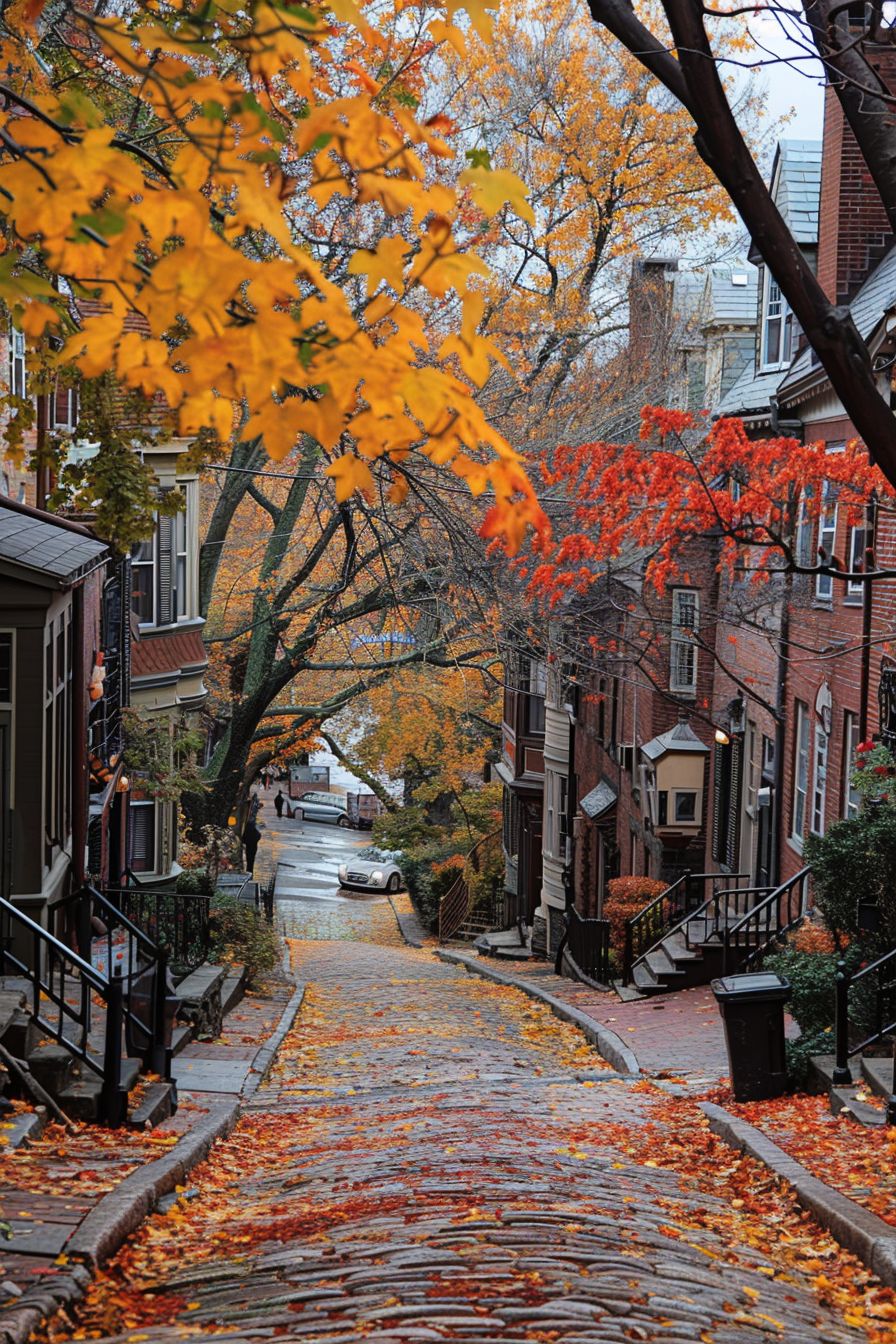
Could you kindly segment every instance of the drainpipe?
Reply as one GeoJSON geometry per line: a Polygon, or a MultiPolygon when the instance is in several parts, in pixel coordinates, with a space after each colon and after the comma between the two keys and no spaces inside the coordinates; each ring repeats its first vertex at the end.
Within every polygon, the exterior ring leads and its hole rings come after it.
{"type": "MultiPolygon", "coordinates": [[[[862,645],[860,686],[859,741],[866,741],[868,734],[870,673],[873,596],[873,584],[867,577],[863,582],[862,645]]],[[[876,492],[873,492],[871,500],[866,508],[865,555],[874,550],[875,540],[877,501],[876,492]]]]}
{"type": "MultiPolygon", "coordinates": [[[[84,645],[85,617],[84,611],[85,589],[83,584],[74,591],[72,616],[73,630],[72,646],[74,651],[72,721],[72,856],[71,860],[73,883],[76,889],[84,884],[86,876],[85,864],[88,818],[87,750],[88,744],[87,675],[84,645]]],[[[86,581],[92,582],[93,576],[86,581]]]]}

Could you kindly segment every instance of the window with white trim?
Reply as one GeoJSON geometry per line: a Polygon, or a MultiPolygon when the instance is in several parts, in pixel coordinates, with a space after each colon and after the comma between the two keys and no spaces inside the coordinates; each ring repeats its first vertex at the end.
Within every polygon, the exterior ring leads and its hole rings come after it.
{"type": "Polygon", "coordinates": [[[132,581],[132,608],[141,625],[168,626],[189,617],[188,567],[188,537],[186,512],[182,510],[174,515],[157,515],[155,530],[152,537],[136,544],[131,557],[132,581]]]}
{"type": "Polygon", "coordinates": [[[844,716],[843,769],[844,773],[842,797],[843,801],[843,815],[845,819],[853,819],[858,816],[861,804],[861,794],[852,787],[851,776],[855,766],[856,753],[860,739],[858,714],[847,711],[844,716]]]}
{"type": "Polygon", "coordinates": [[[50,430],[62,433],[73,433],[77,425],[78,415],[78,405],[77,392],[74,387],[62,384],[57,380],[54,390],[49,397],[49,405],[48,426],[50,430]]]}
{"type": "MultiPolygon", "coordinates": [[[[865,527],[854,526],[850,529],[847,562],[849,571],[853,573],[864,571],[866,539],[865,527]]],[[[849,580],[846,585],[846,600],[853,603],[862,602],[865,586],[863,582],[856,580],[849,580]]]]}
{"type": "Polygon", "coordinates": [[[825,814],[827,779],[829,752],[829,736],[821,723],[816,723],[815,727],[812,784],[812,812],[810,822],[810,830],[813,835],[822,836],[825,830],[825,814]]]}
{"type": "Polygon", "coordinates": [[[789,362],[792,330],[792,322],[789,308],[777,282],[771,274],[766,272],[762,343],[762,364],[764,368],[775,368],[789,362]]]}
{"type": "Polygon", "coordinates": [[[9,391],[11,396],[22,398],[26,396],[27,383],[26,376],[25,334],[13,326],[9,327],[9,391]]]}
{"type": "Polygon", "coordinates": [[[796,727],[795,740],[794,785],[791,837],[801,845],[805,825],[809,776],[809,726],[808,707],[803,702],[795,701],[796,710],[795,719],[796,727]]]}
{"type": "MultiPolygon", "coordinates": [[[[836,487],[826,480],[823,485],[822,504],[819,520],[818,541],[819,561],[830,562],[836,542],[838,511],[836,487]]],[[[816,597],[819,601],[830,602],[833,596],[833,576],[828,573],[820,573],[816,579],[816,597]]]]}
{"type": "Polygon", "coordinates": [[[697,649],[695,639],[699,626],[699,593],[693,589],[678,588],[672,590],[672,607],[670,653],[670,690],[690,695],[696,692],[697,682],[697,649]]]}
{"type": "Polygon", "coordinates": [[[811,565],[814,560],[812,543],[813,539],[813,523],[810,513],[810,502],[812,495],[812,488],[808,487],[800,493],[795,544],[796,558],[798,563],[805,566],[811,565]]]}

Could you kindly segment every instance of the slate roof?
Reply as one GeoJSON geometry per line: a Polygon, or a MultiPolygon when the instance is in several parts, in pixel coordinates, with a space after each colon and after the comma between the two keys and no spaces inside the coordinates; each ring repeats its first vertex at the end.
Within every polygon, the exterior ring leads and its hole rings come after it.
{"type": "MultiPolygon", "coordinates": [[[[869,276],[850,305],[850,311],[860,336],[866,341],[872,336],[888,311],[896,306],[896,246],[895,244],[869,276]]],[[[787,371],[780,386],[782,396],[807,376],[817,372],[821,377],[826,378],[808,346],[800,354],[787,371]]]]}
{"type": "Polygon", "coordinates": [[[821,140],[798,140],[784,139],[779,142],[773,178],[777,206],[798,244],[809,245],[817,243],[822,147],[821,140]]]}
{"type": "Polygon", "coordinates": [[[756,372],[754,363],[750,363],[719,403],[714,412],[715,418],[761,414],[767,418],[770,412],[770,398],[775,395],[785,373],[781,369],[765,372],[756,372]]]}
{"type": "Polygon", "coordinates": [[[38,582],[64,588],[73,586],[108,556],[108,549],[101,541],[65,526],[53,519],[10,508],[0,499],[0,566],[13,566],[30,574],[38,582]]]}
{"type": "Polygon", "coordinates": [[[186,669],[204,670],[208,664],[208,655],[199,629],[180,630],[175,627],[170,630],[161,632],[145,631],[131,645],[131,662],[132,680],[176,674],[186,669]]]}
{"type": "Polygon", "coordinates": [[[709,753],[709,749],[697,736],[686,721],[680,721],[670,730],[657,736],[642,746],[641,751],[650,760],[655,760],[670,751],[685,752],[709,753]]]}
{"type": "Polygon", "coordinates": [[[713,265],[710,269],[705,286],[703,327],[717,323],[755,325],[757,318],[758,288],[758,269],[749,262],[745,260],[713,265]],[[735,279],[745,279],[745,283],[734,283],[735,279]]]}

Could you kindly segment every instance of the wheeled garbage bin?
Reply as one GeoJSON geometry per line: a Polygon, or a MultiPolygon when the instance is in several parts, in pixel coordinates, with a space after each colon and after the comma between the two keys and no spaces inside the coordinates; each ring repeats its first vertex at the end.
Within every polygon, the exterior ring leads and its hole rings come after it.
{"type": "Polygon", "coordinates": [[[784,1004],[792,992],[789,983],[772,973],[756,972],[728,976],[713,980],[712,986],[724,1024],[732,1085],[736,1100],[740,1102],[768,1099],[781,1095],[787,1087],[784,1024],[784,1004]]]}

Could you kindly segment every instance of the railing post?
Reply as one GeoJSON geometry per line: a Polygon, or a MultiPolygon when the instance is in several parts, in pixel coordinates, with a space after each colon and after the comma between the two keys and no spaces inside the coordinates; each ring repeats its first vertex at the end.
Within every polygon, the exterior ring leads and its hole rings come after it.
{"type": "Polygon", "coordinates": [[[848,1046],[849,1030],[849,1007],[848,998],[851,979],[844,960],[840,959],[837,964],[835,987],[835,1065],[832,1081],[836,1086],[852,1084],[852,1076],[849,1064],[848,1046]]]}
{"type": "Polygon", "coordinates": [[[171,1051],[167,1041],[167,1010],[168,948],[164,946],[159,946],[153,981],[153,992],[151,1032],[145,1063],[150,1070],[166,1081],[170,1080],[171,1062],[171,1051]]]}
{"type": "Polygon", "coordinates": [[[633,935],[631,923],[626,920],[625,929],[625,933],[623,967],[623,986],[629,986],[633,963],[633,935]]]}
{"type": "Polygon", "coordinates": [[[75,932],[78,954],[86,961],[91,961],[92,941],[92,928],[91,923],[92,897],[83,890],[78,894],[75,918],[75,932]]]}
{"type": "Polygon", "coordinates": [[[122,1092],[121,1082],[123,1010],[123,990],[120,973],[116,972],[109,980],[106,999],[106,1021],[104,1053],[103,1085],[100,1100],[100,1119],[111,1128],[119,1128],[127,1117],[127,1096],[122,1092]]]}
{"type": "Polygon", "coordinates": [[[896,1125],[896,1041],[894,1041],[893,1064],[893,1075],[891,1081],[891,1093],[888,1099],[887,1103],[885,1116],[887,1125],[896,1125]]]}

